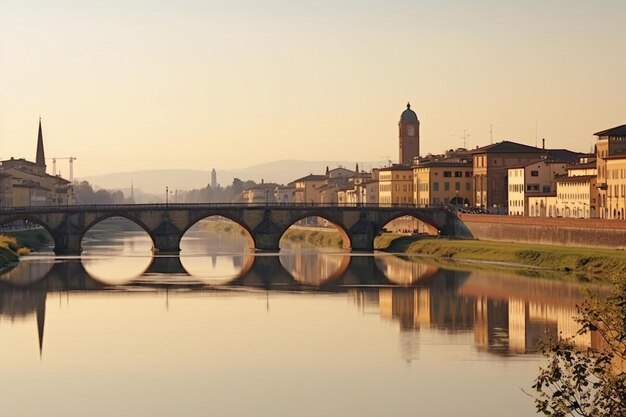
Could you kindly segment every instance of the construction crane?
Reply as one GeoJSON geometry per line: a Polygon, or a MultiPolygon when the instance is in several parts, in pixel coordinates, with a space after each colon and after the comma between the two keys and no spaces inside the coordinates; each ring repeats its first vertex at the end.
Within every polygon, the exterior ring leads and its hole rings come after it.
{"type": "Polygon", "coordinates": [[[58,176],[57,172],[56,167],[56,161],[59,160],[69,160],[69,179],[72,183],[74,178],[73,173],[73,162],[78,159],[77,158],[70,156],[72,157],[59,157],[49,158],[47,159],[52,159],[53,165],[53,174],[58,176]]]}

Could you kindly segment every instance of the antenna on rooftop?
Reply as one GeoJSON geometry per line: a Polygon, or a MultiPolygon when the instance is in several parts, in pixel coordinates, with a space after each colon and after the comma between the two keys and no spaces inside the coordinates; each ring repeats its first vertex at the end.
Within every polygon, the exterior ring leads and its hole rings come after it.
{"type": "Polygon", "coordinates": [[[463,141],[463,145],[464,149],[467,149],[467,140],[470,135],[466,133],[466,131],[464,128],[462,137],[463,141]]]}

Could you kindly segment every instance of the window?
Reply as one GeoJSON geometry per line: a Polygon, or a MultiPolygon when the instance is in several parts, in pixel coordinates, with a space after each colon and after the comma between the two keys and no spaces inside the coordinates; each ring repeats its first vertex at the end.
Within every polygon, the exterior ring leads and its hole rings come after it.
{"type": "Polygon", "coordinates": [[[467,178],[471,177],[471,173],[472,174],[470,171],[466,171],[465,173],[465,177],[467,178]]]}
{"type": "Polygon", "coordinates": [[[539,176],[539,172],[535,170],[533,171],[531,171],[531,175],[532,177],[536,177],[539,176]]]}
{"type": "Polygon", "coordinates": [[[455,182],[455,189],[456,191],[460,191],[461,189],[461,183],[459,182],[455,182]]]}
{"type": "Polygon", "coordinates": [[[455,171],[454,174],[455,177],[462,177],[462,173],[463,175],[462,171],[455,171]]]}
{"type": "Polygon", "coordinates": [[[439,186],[438,182],[433,182],[432,185],[432,190],[435,191],[439,191],[439,186]]]}
{"type": "Polygon", "coordinates": [[[443,176],[446,177],[450,177],[452,176],[452,172],[450,171],[444,171],[443,176]]]}
{"type": "Polygon", "coordinates": [[[445,191],[449,191],[450,189],[450,183],[448,182],[444,182],[444,189],[445,191]]]}
{"type": "Polygon", "coordinates": [[[471,183],[467,182],[466,183],[466,191],[471,191],[471,183]]]}

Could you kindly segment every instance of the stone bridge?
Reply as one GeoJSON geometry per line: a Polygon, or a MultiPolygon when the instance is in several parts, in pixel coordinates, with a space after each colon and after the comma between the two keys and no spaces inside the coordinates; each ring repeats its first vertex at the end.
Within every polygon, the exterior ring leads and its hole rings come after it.
{"type": "Polygon", "coordinates": [[[411,216],[436,229],[441,236],[468,237],[467,229],[454,213],[445,208],[437,207],[398,206],[386,207],[375,205],[352,206],[280,204],[254,205],[248,204],[136,204],[132,205],[105,205],[34,207],[13,208],[0,210],[0,225],[17,220],[27,220],[40,225],[48,231],[54,240],[55,252],[60,255],[78,255],[82,252],[81,242],[86,232],[103,220],[113,217],[123,217],[140,226],[152,239],[154,252],[161,254],[180,254],[180,242],[185,232],[199,221],[212,216],[220,216],[231,220],[240,225],[248,232],[252,247],[259,251],[279,251],[279,240],[290,226],[307,217],[318,216],[333,224],[341,231],[345,248],[355,251],[372,251],[374,239],[390,221],[405,216],[411,216]]]}

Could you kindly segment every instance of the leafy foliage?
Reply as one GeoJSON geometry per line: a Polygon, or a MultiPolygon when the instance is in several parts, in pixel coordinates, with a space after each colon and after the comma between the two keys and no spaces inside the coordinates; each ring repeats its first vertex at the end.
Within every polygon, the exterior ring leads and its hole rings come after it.
{"type": "Polygon", "coordinates": [[[626,362],[626,282],[615,282],[611,293],[607,298],[596,295],[590,295],[589,300],[578,308],[580,329],[579,335],[592,333],[594,340],[599,340],[599,346],[582,349],[576,346],[573,339],[557,340],[548,340],[543,347],[544,354],[548,357],[548,366],[542,369],[533,386],[538,393],[535,402],[538,411],[550,416],[557,417],[573,416],[578,417],[603,417],[626,416],[626,374],[623,369],[626,362]]]}
{"type": "Polygon", "coordinates": [[[133,203],[125,198],[122,192],[118,190],[112,191],[101,189],[95,192],[87,180],[82,182],[75,184],[74,188],[77,204],[114,204],[133,203]]]}

